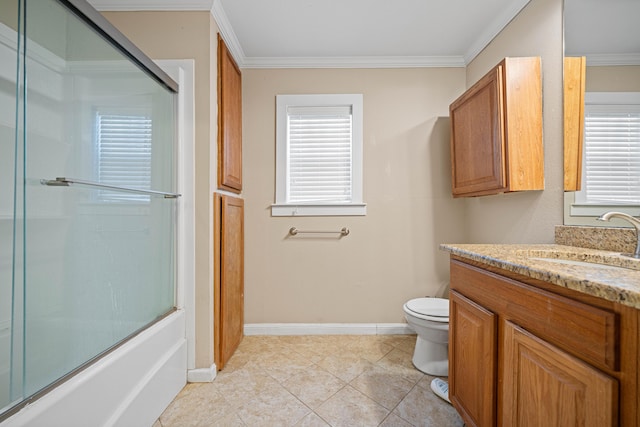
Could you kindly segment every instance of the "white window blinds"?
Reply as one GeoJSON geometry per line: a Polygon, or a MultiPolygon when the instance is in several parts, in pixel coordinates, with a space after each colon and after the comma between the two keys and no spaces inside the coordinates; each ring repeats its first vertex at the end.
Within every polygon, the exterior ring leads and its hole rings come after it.
{"type": "Polygon", "coordinates": [[[352,197],[352,106],[319,107],[295,106],[287,108],[288,143],[287,203],[351,203],[352,197]]]}
{"type": "MultiPolygon", "coordinates": [[[[98,112],[96,117],[97,161],[98,179],[101,184],[149,190],[151,185],[152,135],[152,121],[149,115],[129,114],[103,114],[98,112]]],[[[101,201],[114,201],[147,202],[151,199],[148,195],[114,191],[102,190],[99,197],[101,201]]]]}
{"type": "Polygon", "coordinates": [[[583,203],[590,204],[640,204],[640,105],[585,105],[585,138],[584,142],[583,203]]]}

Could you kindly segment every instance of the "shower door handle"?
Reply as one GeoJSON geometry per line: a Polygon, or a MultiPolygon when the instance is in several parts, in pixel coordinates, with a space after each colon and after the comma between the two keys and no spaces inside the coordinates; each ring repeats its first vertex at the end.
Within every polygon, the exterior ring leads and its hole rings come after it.
{"type": "Polygon", "coordinates": [[[131,192],[135,193],[153,195],[159,195],[165,198],[176,198],[181,197],[181,194],[175,193],[152,190],[147,190],[135,188],[116,186],[78,179],[61,177],[58,177],[54,180],[41,179],[40,182],[42,185],[53,186],[68,186],[72,184],[89,186],[119,191],[131,192]]]}

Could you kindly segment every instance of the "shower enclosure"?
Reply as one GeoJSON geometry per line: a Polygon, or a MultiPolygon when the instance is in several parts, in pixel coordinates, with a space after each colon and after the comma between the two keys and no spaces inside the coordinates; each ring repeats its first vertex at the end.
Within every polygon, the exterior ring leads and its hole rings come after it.
{"type": "Polygon", "coordinates": [[[175,96],[178,85],[111,27],[85,1],[39,0],[1,0],[0,5],[0,421],[95,362],[144,329],[175,311],[174,230],[177,196],[174,191],[175,96]]]}

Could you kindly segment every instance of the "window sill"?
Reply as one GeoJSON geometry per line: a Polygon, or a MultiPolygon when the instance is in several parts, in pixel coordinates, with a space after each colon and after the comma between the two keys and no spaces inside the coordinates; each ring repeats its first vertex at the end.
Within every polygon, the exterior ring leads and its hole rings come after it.
{"type": "Polygon", "coordinates": [[[271,212],[272,216],[358,216],[362,216],[366,215],[366,204],[362,203],[363,204],[333,204],[311,205],[300,205],[278,204],[273,204],[271,207],[271,212]]]}

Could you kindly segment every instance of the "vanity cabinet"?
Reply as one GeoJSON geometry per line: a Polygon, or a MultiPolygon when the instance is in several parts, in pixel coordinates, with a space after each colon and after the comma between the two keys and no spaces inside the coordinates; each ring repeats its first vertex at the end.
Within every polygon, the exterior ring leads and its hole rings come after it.
{"type": "Polygon", "coordinates": [[[451,133],[452,191],[454,197],[487,195],[507,192],[544,189],[544,166],[542,132],[542,87],[540,57],[525,57],[521,58],[506,58],[450,105],[451,133]]]}
{"type": "Polygon", "coordinates": [[[638,313],[635,309],[479,263],[471,264],[452,255],[451,272],[449,373],[450,399],[468,426],[576,425],[585,426],[638,426],[640,419],[638,412],[638,313]]]}

